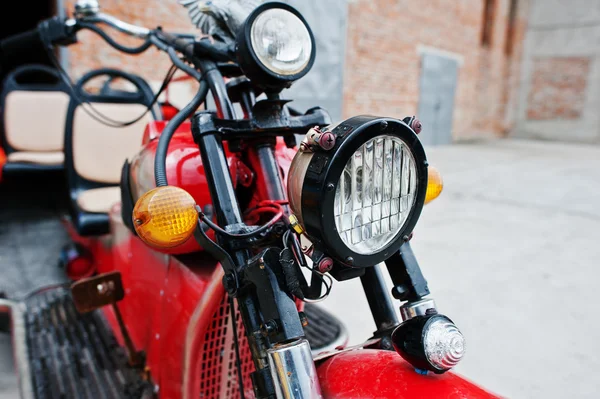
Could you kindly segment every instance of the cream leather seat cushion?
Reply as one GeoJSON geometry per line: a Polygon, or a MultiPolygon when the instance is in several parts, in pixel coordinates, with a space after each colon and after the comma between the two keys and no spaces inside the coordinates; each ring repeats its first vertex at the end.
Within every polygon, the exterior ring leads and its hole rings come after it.
{"type": "Polygon", "coordinates": [[[120,202],[120,187],[106,187],[87,190],[80,193],[77,198],[77,205],[83,210],[92,213],[108,213],[110,209],[115,203],[120,202]]]}
{"type": "Polygon", "coordinates": [[[20,151],[8,154],[7,158],[8,162],[19,162],[36,164],[41,165],[62,165],[64,162],[64,152],[38,152],[20,151]]]}
{"type": "MultiPolygon", "coordinates": [[[[73,125],[72,140],[73,162],[77,174],[88,180],[112,184],[118,184],[120,180],[121,169],[125,160],[134,156],[142,146],[142,139],[146,124],[152,120],[151,113],[146,114],[144,118],[132,125],[122,128],[106,126],[94,119],[80,106],[75,111],[73,125]]],[[[132,120],[140,116],[148,108],[140,104],[124,104],[94,103],[92,107],[113,120],[122,122],[132,120]]]]}
{"type": "Polygon", "coordinates": [[[67,111],[70,98],[68,94],[58,91],[13,91],[8,94],[5,100],[5,108],[4,112],[5,122],[5,134],[8,144],[16,150],[48,152],[63,151],[65,126],[67,111]]]}

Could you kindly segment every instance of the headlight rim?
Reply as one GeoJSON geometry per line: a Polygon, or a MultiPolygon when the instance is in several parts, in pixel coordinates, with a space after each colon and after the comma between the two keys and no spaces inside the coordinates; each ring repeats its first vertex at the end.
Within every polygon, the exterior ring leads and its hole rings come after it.
{"type": "Polygon", "coordinates": [[[236,50],[238,62],[245,75],[255,84],[262,87],[274,90],[281,90],[291,85],[294,81],[298,80],[307,74],[311,69],[315,61],[316,55],[316,44],[314,35],[310,26],[300,12],[293,7],[285,3],[277,2],[267,2],[256,8],[248,17],[240,29],[236,38],[236,50]],[[251,32],[252,26],[257,17],[265,11],[274,8],[282,9],[292,13],[304,24],[309,34],[311,42],[311,53],[309,61],[303,70],[295,74],[280,74],[268,68],[258,57],[252,45],[251,32]]]}
{"type": "Polygon", "coordinates": [[[373,266],[386,260],[398,250],[404,241],[403,237],[411,233],[420,216],[424,203],[427,186],[427,169],[428,165],[424,149],[417,136],[407,124],[397,119],[368,116],[360,116],[346,120],[332,130],[343,129],[344,124],[353,126],[352,130],[342,136],[338,136],[335,147],[330,152],[319,152],[314,154],[309,163],[327,162],[321,173],[317,174],[307,171],[303,182],[301,204],[302,214],[300,218],[306,231],[307,236],[313,239],[327,253],[339,262],[348,266],[360,268],[373,266]],[[335,192],[347,161],[361,145],[373,138],[382,135],[390,135],[398,137],[408,148],[415,160],[415,167],[417,174],[417,190],[414,204],[408,215],[404,225],[390,242],[374,254],[361,254],[354,251],[347,246],[337,232],[333,211],[335,192]],[[333,188],[328,188],[329,183],[333,183],[333,188]],[[325,157],[325,161],[318,159],[325,157]],[[384,123],[386,128],[382,130],[384,123]]]}

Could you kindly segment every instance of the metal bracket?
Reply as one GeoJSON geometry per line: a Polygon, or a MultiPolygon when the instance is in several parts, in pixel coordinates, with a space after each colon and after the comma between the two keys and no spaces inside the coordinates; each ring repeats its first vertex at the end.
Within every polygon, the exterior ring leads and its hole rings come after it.
{"type": "Polygon", "coordinates": [[[394,297],[402,301],[418,301],[423,297],[430,294],[426,280],[423,275],[409,242],[405,242],[397,253],[385,261],[387,267],[394,284],[392,291],[394,297]]]}
{"type": "Polygon", "coordinates": [[[243,270],[243,281],[255,288],[258,293],[259,306],[264,322],[264,333],[270,338],[271,342],[281,342],[303,337],[304,331],[293,297],[286,292],[286,286],[285,277],[280,262],[280,249],[272,247],[262,251],[256,256],[249,260],[248,264],[243,270]]]}
{"type": "Polygon", "coordinates": [[[324,109],[317,107],[310,109],[304,115],[296,116],[289,116],[284,106],[289,100],[263,100],[256,103],[253,108],[253,118],[246,120],[236,120],[218,119],[214,113],[203,112],[195,115],[192,124],[192,130],[195,142],[199,142],[200,137],[207,135],[218,135],[224,140],[256,139],[259,132],[261,139],[272,137],[291,137],[295,140],[294,134],[304,134],[311,128],[315,126],[325,126],[331,123],[331,119],[328,113],[324,109]]]}
{"type": "Polygon", "coordinates": [[[130,365],[137,368],[144,369],[145,355],[143,351],[137,351],[132,341],[117,304],[117,302],[123,299],[125,295],[120,272],[116,271],[77,281],[71,286],[71,290],[73,301],[78,312],[82,313],[86,313],[108,305],[112,306],[114,312],[128,353],[128,360],[130,365]]]}

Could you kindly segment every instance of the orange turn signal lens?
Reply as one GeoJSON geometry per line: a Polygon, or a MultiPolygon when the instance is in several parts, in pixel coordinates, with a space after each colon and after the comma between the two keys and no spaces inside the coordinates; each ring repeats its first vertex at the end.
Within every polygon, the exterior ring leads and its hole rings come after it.
{"type": "Polygon", "coordinates": [[[429,166],[428,169],[428,182],[425,200],[424,204],[426,204],[436,199],[441,193],[443,189],[443,181],[440,173],[435,167],[429,166]]]}
{"type": "Polygon", "coordinates": [[[193,234],[198,221],[198,215],[194,198],[186,191],[180,188],[172,186],[163,186],[152,189],[139,198],[133,210],[133,224],[138,235],[146,244],[158,248],[173,248],[186,242],[193,234]]]}

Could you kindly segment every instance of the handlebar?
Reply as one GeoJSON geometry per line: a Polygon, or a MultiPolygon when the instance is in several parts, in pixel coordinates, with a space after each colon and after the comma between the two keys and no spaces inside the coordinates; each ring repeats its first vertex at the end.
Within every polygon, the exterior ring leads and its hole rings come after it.
{"type": "Polygon", "coordinates": [[[100,23],[104,23],[123,33],[127,34],[131,36],[140,38],[145,39],[151,34],[151,30],[147,28],[131,24],[120,20],[110,15],[103,13],[97,13],[90,16],[84,17],[80,19],[81,22],[100,23]]]}

